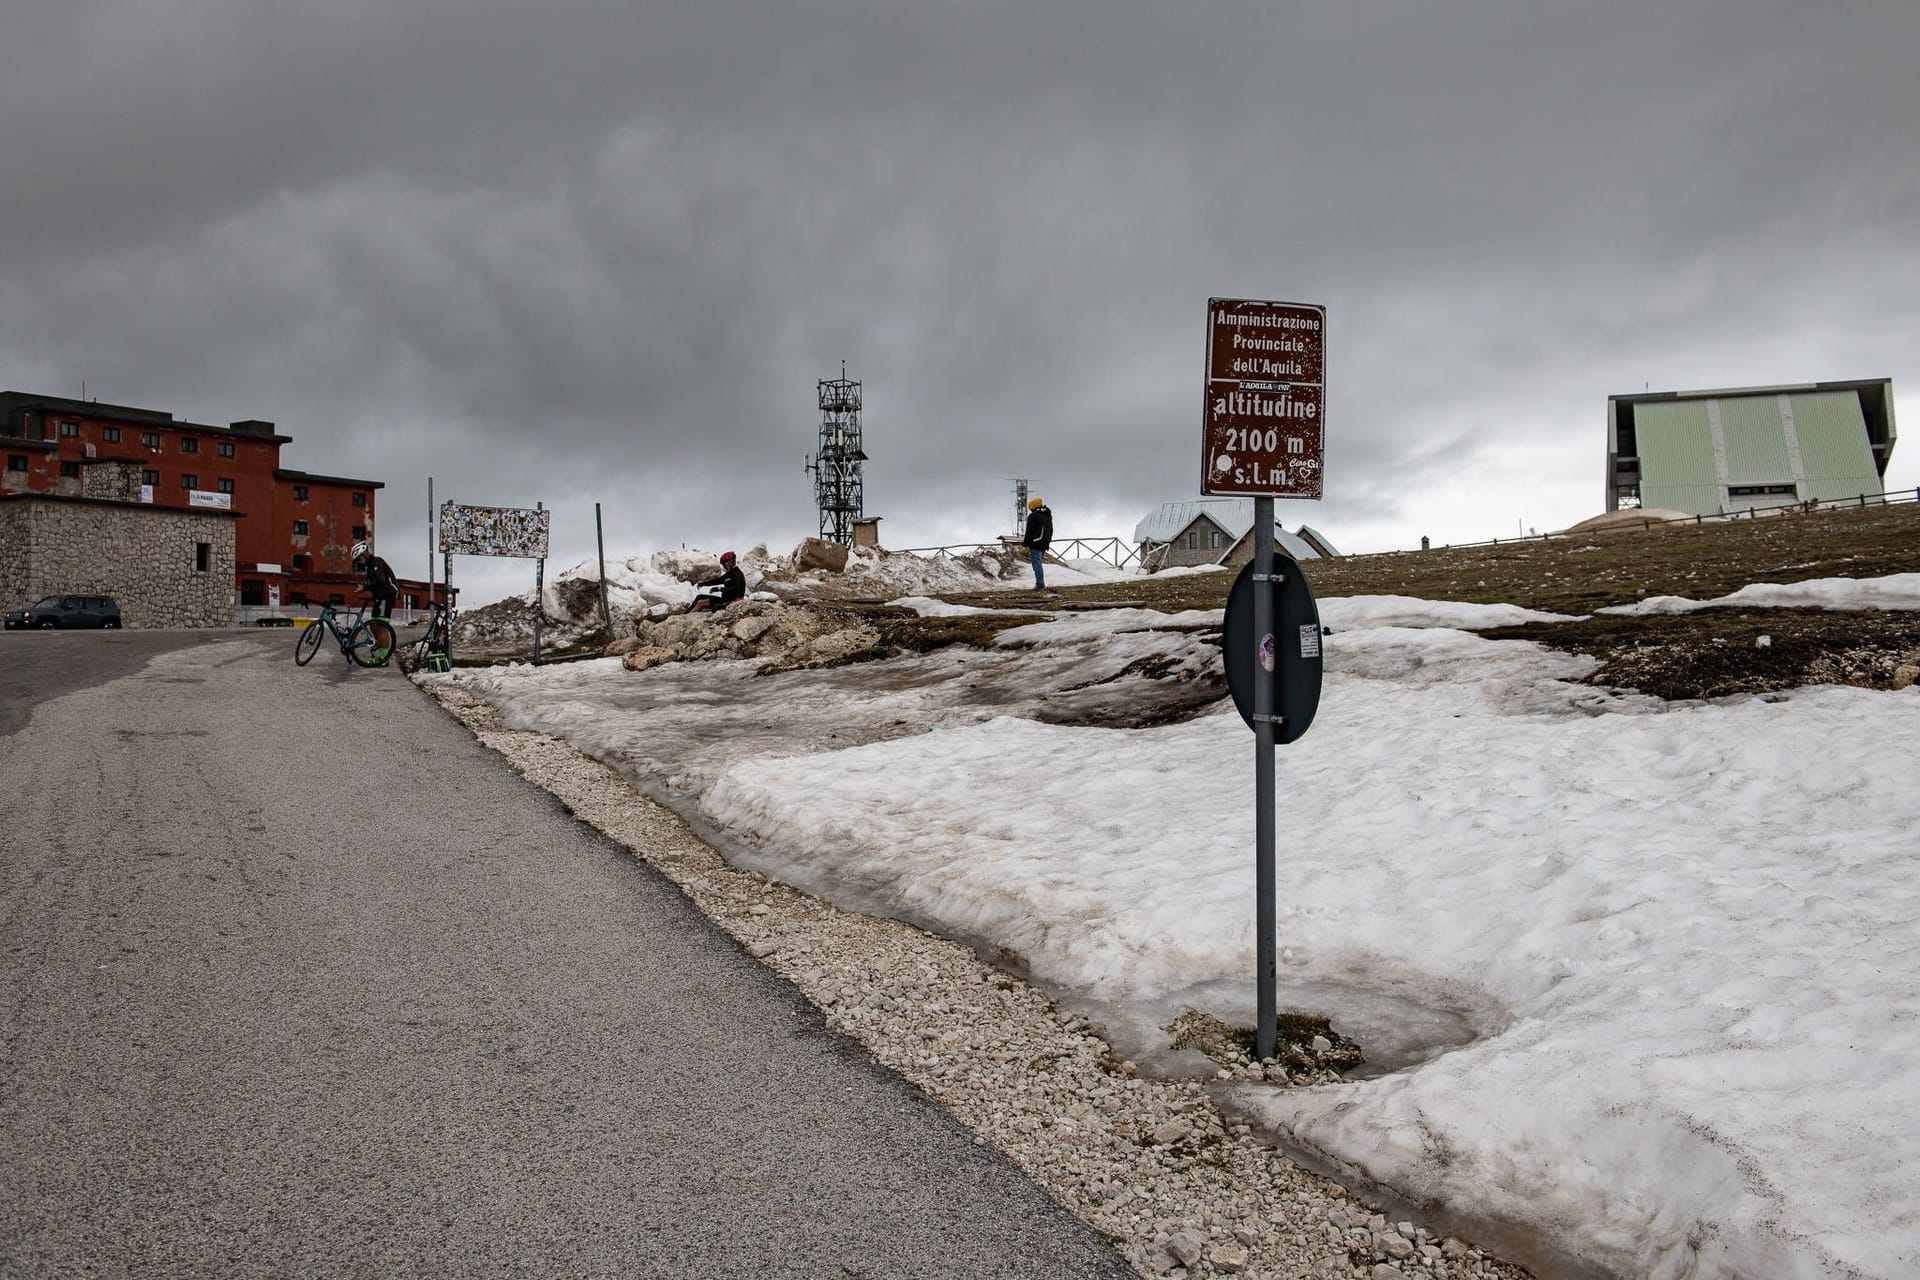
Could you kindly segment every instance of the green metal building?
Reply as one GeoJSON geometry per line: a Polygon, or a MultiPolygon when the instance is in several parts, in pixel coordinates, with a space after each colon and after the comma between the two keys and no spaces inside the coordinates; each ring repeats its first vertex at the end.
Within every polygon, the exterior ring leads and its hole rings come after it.
{"type": "Polygon", "coordinates": [[[1605,509],[1642,508],[1716,515],[1815,500],[1838,500],[1883,494],[1883,479],[1896,439],[1891,379],[1768,387],[1620,395],[1609,397],[1605,509]]]}

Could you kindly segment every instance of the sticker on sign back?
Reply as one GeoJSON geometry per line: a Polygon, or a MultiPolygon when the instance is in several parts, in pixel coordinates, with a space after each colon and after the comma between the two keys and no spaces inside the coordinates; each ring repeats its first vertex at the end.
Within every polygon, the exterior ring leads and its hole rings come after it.
{"type": "Polygon", "coordinates": [[[1320,631],[1318,625],[1304,624],[1300,626],[1300,657],[1305,658],[1316,658],[1321,656],[1320,631]]]}

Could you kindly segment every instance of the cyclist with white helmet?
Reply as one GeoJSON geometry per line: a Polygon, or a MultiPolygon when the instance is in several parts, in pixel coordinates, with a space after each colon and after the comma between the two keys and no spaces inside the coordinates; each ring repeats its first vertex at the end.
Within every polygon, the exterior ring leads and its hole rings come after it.
{"type": "Polygon", "coordinates": [[[383,635],[385,643],[375,656],[383,662],[393,646],[393,632],[390,620],[390,615],[398,596],[397,580],[391,568],[384,559],[372,553],[370,543],[364,539],[352,545],[351,554],[355,568],[364,572],[364,589],[371,595],[370,618],[387,621],[384,630],[376,625],[375,630],[383,635]]]}

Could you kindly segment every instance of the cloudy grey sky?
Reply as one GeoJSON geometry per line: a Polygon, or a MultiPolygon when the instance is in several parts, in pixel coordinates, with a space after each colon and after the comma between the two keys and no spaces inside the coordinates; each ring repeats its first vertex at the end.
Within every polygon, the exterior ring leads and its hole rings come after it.
{"type": "MultiPolygon", "coordinates": [[[[1012,528],[1011,477],[1028,476],[1068,536],[1125,535],[1156,502],[1197,496],[1206,299],[1215,295],[1320,302],[1329,309],[1327,500],[1281,506],[1356,551],[1555,528],[1601,511],[1606,396],[1627,391],[1892,376],[1908,431],[1920,431],[1919,4],[1885,3],[1141,3],[1136,0],[641,1],[361,0],[29,0],[10,9],[0,68],[0,387],[156,407],[199,422],[270,418],[292,437],[287,466],[383,480],[378,537],[402,574],[425,574],[425,479],[443,499],[554,508],[556,561],[592,554],[594,502],[604,504],[610,554],[681,545],[791,548],[817,521],[803,461],[817,440],[816,380],[847,372],[866,384],[867,508],[894,547],[980,540],[1012,528]]],[[[1920,435],[1897,448],[1889,486],[1920,485],[1920,435]]],[[[505,563],[460,569],[475,589],[532,575],[505,563]]]]}

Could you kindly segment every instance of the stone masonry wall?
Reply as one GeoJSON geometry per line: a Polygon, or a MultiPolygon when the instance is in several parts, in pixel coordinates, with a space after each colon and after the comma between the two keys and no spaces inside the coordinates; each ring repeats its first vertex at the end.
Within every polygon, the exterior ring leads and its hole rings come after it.
{"type": "Polygon", "coordinates": [[[7,604],[27,603],[55,593],[100,593],[116,597],[125,627],[230,627],[234,618],[235,534],[233,517],[136,505],[16,498],[0,503],[0,586],[7,588],[7,604]],[[197,544],[208,544],[207,569],[197,569],[197,544]]]}
{"type": "Polygon", "coordinates": [[[0,501],[0,609],[30,603],[35,597],[29,597],[29,503],[21,500],[0,501]]]}

